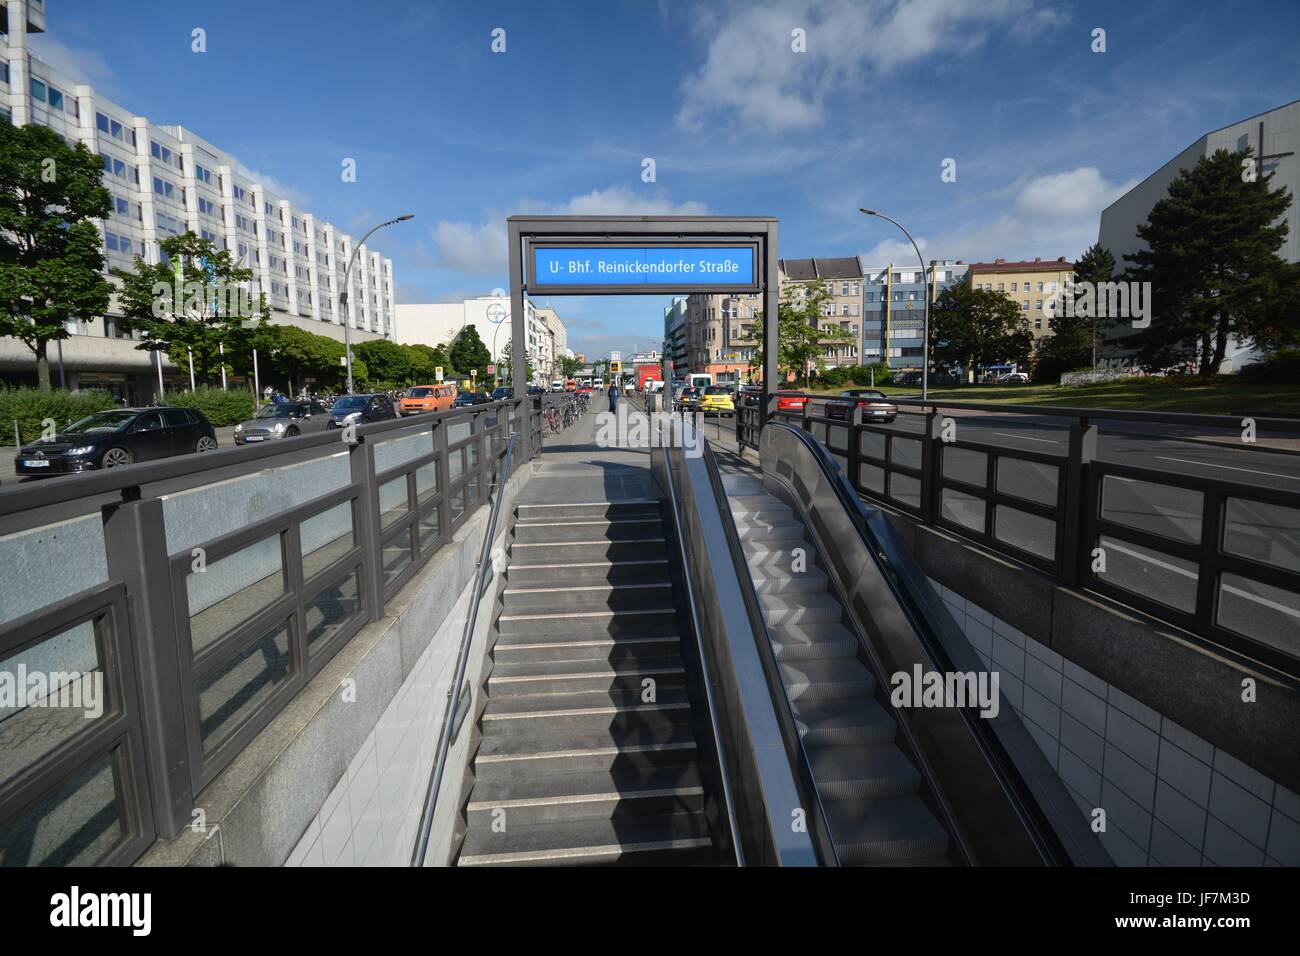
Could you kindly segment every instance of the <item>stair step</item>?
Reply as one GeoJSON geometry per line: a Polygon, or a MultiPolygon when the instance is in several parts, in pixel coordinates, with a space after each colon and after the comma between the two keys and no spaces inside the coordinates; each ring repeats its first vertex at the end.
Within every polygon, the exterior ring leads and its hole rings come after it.
{"type": "Polygon", "coordinates": [[[551,520],[518,520],[514,526],[514,538],[516,543],[536,543],[580,542],[597,540],[608,541],[639,541],[662,536],[663,529],[661,516],[657,514],[645,517],[582,518],[555,518],[551,520]]]}
{"type": "Polygon", "coordinates": [[[607,666],[594,671],[577,670],[571,662],[563,667],[561,672],[536,675],[514,674],[500,675],[495,667],[487,683],[488,694],[493,698],[564,694],[578,692],[619,690],[640,692],[647,686],[645,681],[652,681],[656,689],[684,686],[686,672],[679,661],[675,663],[652,665],[641,663],[627,665],[617,669],[607,666]]]}
{"type": "Polygon", "coordinates": [[[853,745],[893,742],[897,729],[895,718],[874,699],[858,699],[802,700],[792,703],[791,707],[801,739],[808,747],[853,745]]]}
{"type": "Polygon", "coordinates": [[[769,633],[775,657],[779,660],[799,660],[845,658],[857,657],[858,639],[840,622],[813,621],[812,622],[769,626],[769,633]]]}
{"type": "Polygon", "coordinates": [[[485,825],[490,827],[493,815],[503,810],[506,825],[624,817],[640,814],[688,813],[703,810],[703,788],[696,768],[688,765],[647,770],[586,771],[560,774],[536,775],[528,767],[508,766],[486,777],[477,777],[467,811],[470,826],[480,823],[478,817],[486,817],[485,825]]]}
{"type": "Polygon", "coordinates": [[[842,863],[863,865],[884,864],[916,864],[923,860],[946,856],[949,838],[947,833],[918,796],[900,796],[860,801],[856,800],[828,801],[825,806],[830,829],[837,853],[842,863]]]}
{"type": "Polygon", "coordinates": [[[838,659],[779,662],[778,667],[790,701],[862,698],[872,698],[876,689],[876,680],[869,670],[856,659],[838,659]]]}
{"type": "Polygon", "coordinates": [[[602,609],[547,612],[530,610],[520,613],[505,611],[497,618],[497,625],[501,640],[534,639],[540,641],[558,637],[574,637],[612,636],[645,637],[659,636],[676,630],[677,608],[660,600],[654,606],[635,609],[602,609]]]}
{"type": "Polygon", "coordinates": [[[595,538],[579,541],[553,542],[513,542],[509,549],[511,568],[521,565],[530,565],[594,561],[605,559],[614,561],[637,560],[666,557],[665,541],[659,528],[655,532],[638,539],[612,541],[602,538],[595,538]]]}
{"type": "Polygon", "coordinates": [[[591,584],[561,583],[548,587],[507,587],[502,594],[503,615],[511,615],[552,612],[656,609],[672,603],[673,588],[671,581],[639,581],[609,582],[591,584]]]}
{"type": "Polygon", "coordinates": [[[660,503],[653,499],[641,499],[615,502],[553,503],[519,504],[516,509],[517,521],[551,521],[563,518],[589,519],[660,516],[660,503]]]}
{"type": "Polygon", "coordinates": [[[765,566],[751,567],[750,572],[756,593],[790,594],[794,593],[827,592],[829,587],[829,580],[825,572],[819,567],[809,566],[803,571],[794,571],[776,564],[765,566]]]}
{"type": "Polygon", "coordinates": [[[606,728],[581,732],[549,733],[542,722],[531,722],[517,728],[511,734],[483,738],[474,765],[476,779],[484,779],[495,773],[498,766],[513,765],[522,766],[539,775],[576,772],[590,770],[647,769],[695,762],[697,746],[689,725],[663,725],[652,728],[650,733],[629,734],[616,728],[606,728]]]}
{"type": "Polygon", "coordinates": [[[564,562],[531,565],[511,564],[506,575],[509,587],[539,587],[565,585],[582,585],[606,582],[617,583],[628,580],[654,580],[668,578],[669,565],[666,557],[612,561],[607,559],[564,562]]]}
{"type": "Polygon", "coordinates": [[[700,813],[679,813],[628,819],[586,820],[560,824],[511,825],[507,822],[505,832],[493,832],[490,827],[470,826],[458,860],[458,866],[489,865],[524,865],[671,864],[678,865],[706,861],[712,853],[706,818],[700,813]]]}
{"type": "Polygon", "coordinates": [[[569,639],[548,637],[532,642],[504,643],[499,640],[493,651],[493,658],[499,664],[503,662],[531,663],[536,662],[586,662],[605,661],[615,665],[657,658],[680,651],[680,639],[674,632],[662,635],[645,637],[605,636],[569,639]]]}
{"type": "Polygon", "coordinates": [[[535,722],[545,728],[544,733],[590,732],[611,729],[624,733],[640,733],[650,728],[689,724],[691,706],[682,688],[665,687],[657,690],[655,703],[642,702],[641,693],[619,690],[580,692],[551,696],[490,698],[481,719],[482,735],[518,733],[520,728],[535,722]]]}
{"type": "Polygon", "coordinates": [[[800,523],[792,521],[783,523],[771,524],[762,523],[736,526],[737,535],[740,541],[771,545],[776,543],[797,542],[805,540],[805,527],[800,523]]]}
{"type": "Polygon", "coordinates": [[[818,747],[809,749],[809,758],[818,793],[826,800],[860,800],[917,794],[920,782],[919,771],[895,744],[818,747]]]}

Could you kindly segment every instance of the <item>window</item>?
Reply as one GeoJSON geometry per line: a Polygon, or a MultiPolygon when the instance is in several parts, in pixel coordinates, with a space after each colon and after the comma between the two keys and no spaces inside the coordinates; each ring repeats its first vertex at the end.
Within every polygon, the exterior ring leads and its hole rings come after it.
{"type": "Polygon", "coordinates": [[[49,98],[49,104],[51,108],[62,110],[64,109],[64,97],[62,92],[50,86],[48,90],[49,98]]]}
{"type": "Polygon", "coordinates": [[[45,84],[41,81],[33,77],[30,83],[31,96],[35,99],[41,102],[46,102],[47,97],[45,84]]]}
{"type": "Polygon", "coordinates": [[[212,182],[212,175],[210,171],[203,167],[195,164],[195,175],[196,179],[210,186],[212,182]]]}
{"type": "Polygon", "coordinates": [[[116,211],[118,215],[125,216],[129,216],[129,209],[130,203],[126,200],[121,198],[115,197],[115,201],[116,211]]]}
{"type": "Polygon", "coordinates": [[[198,199],[198,207],[200,212],[210,215],[215,215],[215,204],[211,201],[201,196],[198,199]]]}
{"type": "Polygon", "coordinates": [[[1044,283],[1040,281],[1036,283],[1036,291],[1040,293],[1044,292],[1044,283]]]}
{"type": "Polygon", "coordinates": [[[1002,292],[1004,291],[1004,284],[1002,283],[998,283],[997,286],[997,291],[1002,292]]]}
{"type": "Polygon", "coordinates": [[[10,82],[9,64],[5,61],[0,61],[0,82],[7,84],[10,82]]]}
{"type": "Polygon", "coordinates": [[[237,201],[244,201],[246,197],[246,192],[244,188],[238,185],[233,186],[232,194],[237,201]]]}
{"type": "Polygon", "coordinates": [[[1022,311],[1029,311],[1029,301],[1025,299],[1022,303],[1022,311]]]}
{"type": "Polygon", "coordinates": [[[1042,311],[1043,305],[1043,300],[1039,299],[1035,301],[1035,309],[1038,311],[1042,311]]]}

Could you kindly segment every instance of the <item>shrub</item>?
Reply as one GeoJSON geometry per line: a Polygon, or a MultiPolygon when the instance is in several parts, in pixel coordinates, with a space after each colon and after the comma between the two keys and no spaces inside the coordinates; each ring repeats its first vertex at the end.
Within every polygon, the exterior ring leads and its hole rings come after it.
{"type": "Polygon", "coordinates": [[[874,385],[889,384],[893,373],[887,363],[881,362],[874,365],[838,366],[825,369],[816,378],[814,383],[815,387],[826,389],[835,388],[843,388],[851,386],[871,386],[873,381],[872,373],[874,369],[874,385]]]}
{"type": "Polygon", "coordinates": [[[1263,360],[1247,366],[1240,371],[1239,379],[1242,383],[1254,385],[1293,385],[1300,382],[1300,349],[1282,349],[1273,353],[1263,360]]]}
{"type": "Polygon", "coordinates": [[[256,403],[250,392],[240,389],[227,390],[202,386],[194,391],[169,391],[164,394],[164,404],[197,409],[203,413],[214,427],[230,426],[252,418],[256,411],[256,403]]]}
{"type": "Polygon", "coordinates": [[[18,422],[22,443],[33,441],[41,436],[44,420],[52,419],[59,429],[94,412],[116,407],[118,403],[111,393],[98,390],[69,391],[61,390],[45,392],[32,388],[0,388],[0,445],[14,445],[14,421],[18,422]]]}

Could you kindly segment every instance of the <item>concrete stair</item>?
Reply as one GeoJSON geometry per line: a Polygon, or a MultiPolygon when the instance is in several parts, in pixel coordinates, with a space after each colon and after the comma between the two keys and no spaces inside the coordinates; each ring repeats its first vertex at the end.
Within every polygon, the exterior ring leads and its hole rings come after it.
{"type": "Polygon", "coordinates": [[[787,505],[750,482],[725,480],[733,519],[761,607],[791,713],[808,756],[814,782],[827,813],[829,830],[841,863],[852,865],[947,865],[949,835],[921,798],[921,775],[896,740],[897,721],[881,702],[885,691],[858,655],[858,639],[846,625],[847,617],[811,539],[797,514],[787,505]]]}
{"type": "Polygon", "coordinates": [[[712,862],[714,851],[704,814],[705,794],[700,776],[678,626],[678,597],[672,583],[658,501],[519,506],[496,623],[498,634],[485,684],[486,702],[479,718],[481,741],[473,763],[474,783],[465,809],[466,833],[456,865],[680,865],[712,862]]]}

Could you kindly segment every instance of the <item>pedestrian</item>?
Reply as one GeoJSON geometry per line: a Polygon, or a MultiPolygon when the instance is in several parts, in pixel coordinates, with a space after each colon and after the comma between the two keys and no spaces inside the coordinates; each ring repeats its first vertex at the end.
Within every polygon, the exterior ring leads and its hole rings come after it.
{"type": "Polygon", "coordinates": [[[618,386],[612,382],[608,390],[609,408],[609,413],[616,413],[619,394],[618,386]]]}

